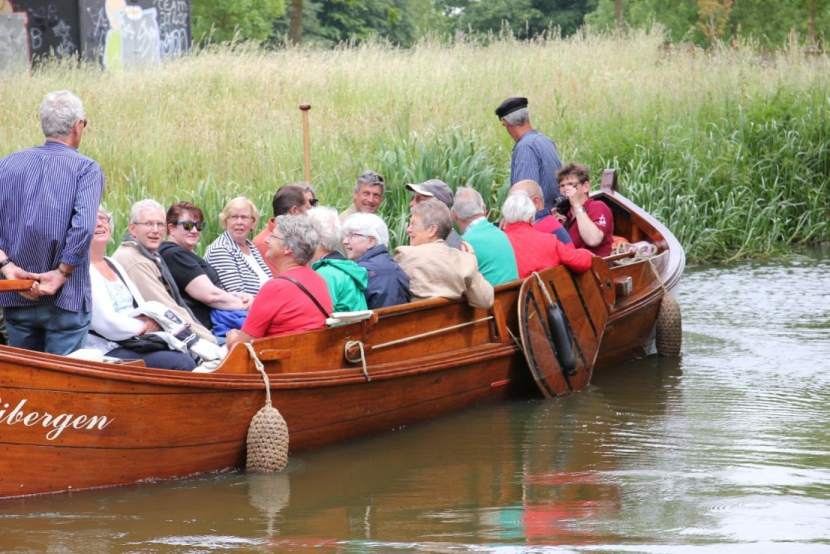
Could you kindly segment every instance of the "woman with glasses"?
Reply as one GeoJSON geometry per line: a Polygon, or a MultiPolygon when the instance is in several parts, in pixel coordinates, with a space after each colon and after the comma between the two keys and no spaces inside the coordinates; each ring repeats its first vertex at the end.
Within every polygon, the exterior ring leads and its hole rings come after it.
{"type": "Polygon", "coordinates": [[[243,292],[253,295],[258,293],[262,285],[271,278],[272,272],[249,237],[259,219],[259,212],[253,203],[245,197],[237,197],[228,202],[220,214],[220,224],[225,230],[206,250],[205,259],[216,271],[222,287],[229,292],[243,292]]]}
{"type": "Polygon", "coordinates": [[[268,256],[277,269],[275,277],[268,282],[254,299],[248,316],[241,330],[228,331],[226,346],[230,349],[238,342],[248,342],[257,338],[281,335],[323,328],[334,306],[325,280],[309,266],[319,242],[318,234],[309,218],[301,215],[282,215],[275,218],[275,226],[268,238],[268,256]]]}
{"type": "Polygon", "coordinates": [[[112,235],[112,217],[106,210],[98,209],[97,220],[90,248],[90,272],[92,296],[92,314],[90,332],[85,340],[84,347],[98,351],[108,356],[123,359],[143,359],[148,367],[191,371],[195,366],[194,360],[188,354],[168,349],[162,349],[146,352],[140,352],[120,345],[119,342],[162,330],[158,324],[150,318],[143,316],[134,317],[128,314],[145,302],[143,297],[123,267],[114,260],[105,256],[106,249],[112,235]]]}
{"type": "Polygon", "coordinates": [[[159,248],[159,252],[166,263],[187,305],[199,321],[209,329],[212,329],[211,309],[228,310],[248,310],[253,295],[243,292],[229,293],[223,289],[217,272],[194,251],[200,239],[204,222],[202,210],[191,203],[180,202],[170,206],[166,213],[167,239],[159,248]]]}
{"type": "Polygon", "coordinates": [[[342,243],[347,257],[368,271],[368,287],[365,292],[368,308],[373,309],[407,303],[410,299],[409,278],[391,257],[387,249],[389,238],[387,225],[378,215],[366,213],[356,213],[347,218],[343,225],[342,243]]]}
{"type": "Polygon", "coordinates": [[[315,207],[308,211],[307,215],[312,223],[320,238],[311,267],[324,278],[328,286],[330,295],[333,301],[335,312],[367,310],[367,305],[365,294],[368,284],[368,274],[366,270],[355,262],[344,257],[340,252],[342,248],[342,233],[337,210],[327,207],[315,207]]]}

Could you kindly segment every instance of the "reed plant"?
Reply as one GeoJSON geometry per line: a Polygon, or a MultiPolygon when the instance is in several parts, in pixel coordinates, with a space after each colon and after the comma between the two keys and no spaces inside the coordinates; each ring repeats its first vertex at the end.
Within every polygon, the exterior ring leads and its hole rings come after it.
{"type": "Polygon", "coordinates": [[[795,245],[830,241],[830,64],[826,57],[805,57],[794,48],[762,56],[746,45],[712,50],[667,49],[659,32],[620,35],[583,34],[524,43],[505,38],[485,45],[422,43],[408,50],[373,44],[327,50],[292,48],[271,52],[240,45],[199,51],[156,68],[118,73],[102,72],[97,66],[53,62],[24,75],[0,75],[0,155],[41,142],[36,110],[41,97],[50,90],[70,88],[84,99],[90,123],[81,150],[101,163],[108,181],[104,201],[116,215],[119,235],[132,201],[151,196],[166,205],[179,200],[193,200],[209,214],[203,247],[219,233],[217,216],[227,199],[247,195],[269,216],[271,196],[277,187],[303,178],[300,102],[310,102],[313,183],[323,203],[342,209],[350,202],[355,177],[368,167],[383,173],[389,186],[383,208],[395,244],[405,240],[408,196],[403,185],[438,176],[454,187],[470,184],[482,192],[496,213],[506,190],[512,143],[492,111],[505,96],[528,95],[534,125],[556,140],[563,160],[587,163],[597,175],[603,167],[619,167],[622,192],[656,215],[675,232],[692,260],[705,261],[773,254],[795,245]]]}

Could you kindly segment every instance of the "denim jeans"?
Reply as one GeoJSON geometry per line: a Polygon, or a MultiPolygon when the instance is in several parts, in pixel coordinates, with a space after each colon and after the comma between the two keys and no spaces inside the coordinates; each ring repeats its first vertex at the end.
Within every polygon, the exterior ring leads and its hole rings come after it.
{"type": "Polygon", "coordinates": [[[22,348],[61,355],[66,355],[82,347],[90,325],[91,317],[91,312],[71,312],[49,304],[44,304],[31,307],[4,308],[9,346],[22,348]]]}

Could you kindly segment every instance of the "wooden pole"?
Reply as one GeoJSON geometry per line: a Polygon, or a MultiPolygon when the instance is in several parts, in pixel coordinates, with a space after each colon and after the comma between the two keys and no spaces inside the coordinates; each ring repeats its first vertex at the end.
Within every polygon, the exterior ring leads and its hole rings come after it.
{"type": "Polygon", "coordinates": [[[311,184],[311,169],[310,146],[309,116],[309,112],[311,108],[311,104],[301,104],[298,108],[302,111],[303,123],[303,138],[304,160],[304,178],[307,183],[311,184]]]}

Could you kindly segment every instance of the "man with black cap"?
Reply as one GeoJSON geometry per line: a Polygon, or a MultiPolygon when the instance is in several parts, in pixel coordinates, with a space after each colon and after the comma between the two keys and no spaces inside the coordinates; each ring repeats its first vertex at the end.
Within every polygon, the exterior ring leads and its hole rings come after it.
{"type": "MultiPolygon", "coordinates": [[[[433,198],[439,200],[449,208],[453,208],[454,196],[453,192],[447,184],[439,179],[430,179],[422,183],[416,184],[409,183],[405,187],[413,193],[410,203],[410,209],[422,202],[433,198]]],[[[447,245],[453,248],[460,249],[467,251],[471,250],[454,228],[450,232],[446,239],[447,245]]]]}
{"type": "Polygon", "coordinates": [[[512,97],[503,101],[495,111],[502,124],[515,142],[512,154],[510,179],[511,185],[523,180],[533,180],[540,184],[544,193],[544,205],[549,211],[561,195],[556,175],[561,166],[561,162],[555,143],[547,136],[533,128],[530,122],[527,97],[512,97]]]}

